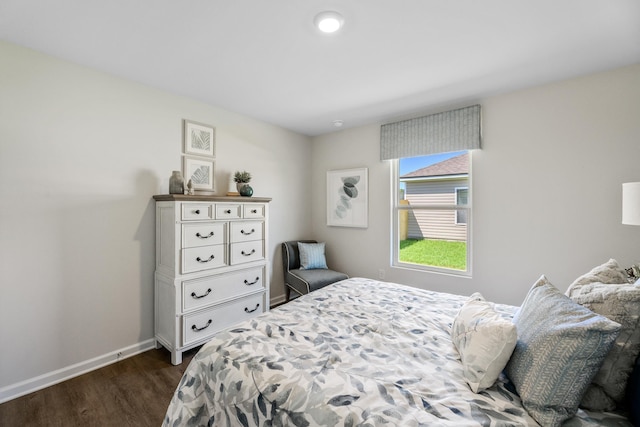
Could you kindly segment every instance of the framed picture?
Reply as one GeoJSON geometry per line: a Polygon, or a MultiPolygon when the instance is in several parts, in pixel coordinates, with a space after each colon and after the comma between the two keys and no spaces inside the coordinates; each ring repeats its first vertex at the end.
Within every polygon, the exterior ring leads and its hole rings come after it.
{"type": "Polygon", "coordinates": [[[186,185],[190,179],[193,185],[194,190],[207,191],[215,192],[214,179],[214,161],[211,159],[198,158],[187,156],[183,157],[183,174],[186,185]]]}
{"type": "Polygon", "coordinates": [[[332,226],[353,227],[364,228],[368,227],[368,168],[357,168],[359,169],[336,170],[327,172],[327,225],[332,226]]]}
{"type": "Polygon", "coordinates": [[[183,144],[184,153],[189,154],[214,158],[215,156],[215,128],[212,126],[187,120],[185,118],[183,125],[183,144]]]}

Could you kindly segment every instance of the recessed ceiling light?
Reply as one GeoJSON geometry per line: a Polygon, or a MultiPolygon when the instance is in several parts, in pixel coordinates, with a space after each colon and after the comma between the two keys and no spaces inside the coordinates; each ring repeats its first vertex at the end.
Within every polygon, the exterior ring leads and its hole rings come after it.
{"type": "Polygon", "coordinates": [[[343,126],[344,123],[343,120],[338,119],[333,121],[333,125],[338,128],[343,126]]]}
{"type": "Polygon", "coordinates": [[[314,19],[314,22],[317,28],[321,31],[325,33],[333,33],[341,29],[344,23],[344,19],[338,12],[332,11],[327,11],[317,14],[314,19]]]}

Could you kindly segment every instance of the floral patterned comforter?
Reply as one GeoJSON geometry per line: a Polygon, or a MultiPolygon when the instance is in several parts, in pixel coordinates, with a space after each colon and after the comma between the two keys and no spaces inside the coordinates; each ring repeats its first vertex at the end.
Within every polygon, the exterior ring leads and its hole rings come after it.
{"type": "MultiPolygon", "coordinates": [[[[508,390],[506,379],[501,377],[493,387],[479,394],[473,393],[465,382],[459,356],[449,336],[453,318],[467,297],[426,291],[395,284],[360,278],[353,278],[329,286],[219,333],[194,356],[173,397],[164,420],[163,426],[442,426],[537,426],[536,422],[524,410],[517,395],[508,390]]],[[[580,410],[579,416],[567,422],[566,426],[604,425],[630,425],[623,419],[606,415],[590,416],[580,410]]],[[[515,307],[498,305],[497,309],[507,318],[513,314],[515,307]]]]}

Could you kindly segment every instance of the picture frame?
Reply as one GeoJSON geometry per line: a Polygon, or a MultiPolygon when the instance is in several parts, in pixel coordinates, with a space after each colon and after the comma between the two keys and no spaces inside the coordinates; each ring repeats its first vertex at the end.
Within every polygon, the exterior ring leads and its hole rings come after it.
{"type": "Polygon", "coordinates": [[[215,158],[215,127],[205,124],[185,119],[183,119],[183,153],[189,155],[195,155],[205,157],[215,158]]]}
{"type": "Polygon", "coordinates": [[[327,171],[327,226],[333,226],[363,228],[368,228],[368,168],[355,168],[350,169],[327,171]]]}
{"type": "Polygon", "coordinates": [[[183,156],[183,175],[185,182],[185,186],[191,179],[194,190],[199,191],[204,191],[215,192],[214,178],[215,176],[214,169],[214,159],[199,158],[190,156],[183,156]]]}

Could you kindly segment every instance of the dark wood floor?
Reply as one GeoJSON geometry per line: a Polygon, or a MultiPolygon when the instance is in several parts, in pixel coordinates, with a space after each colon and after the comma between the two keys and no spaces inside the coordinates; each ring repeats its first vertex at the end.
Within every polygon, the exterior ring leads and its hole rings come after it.
{"type": "Polygon", "coordinates": [[[159,427],[162,423],[168,404],[183,373],[197,349],[185,352],[182,365],[171,366],[169,352],[163,349],[148,351],[92,372],[13,400],[0,405],[0,426],[6,427],[39,426],[53,427],[58,426],[148,426],[159,427]]]}

